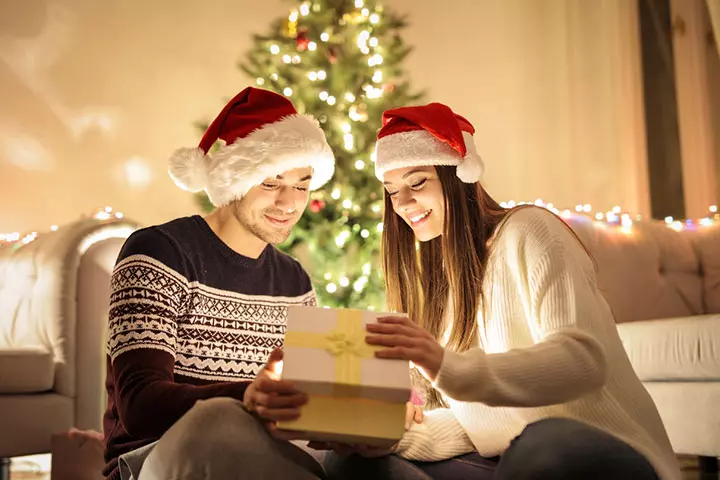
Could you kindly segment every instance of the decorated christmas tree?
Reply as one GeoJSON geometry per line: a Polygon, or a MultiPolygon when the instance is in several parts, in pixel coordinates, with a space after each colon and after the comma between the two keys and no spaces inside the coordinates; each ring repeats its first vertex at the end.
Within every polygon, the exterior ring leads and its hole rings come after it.
{"type": "MultiPolygon", "coordinates": [[[[383,282],[379,259],[383,202],[382,187],[374,177],[373,154],[376,134],[381,125],[382,112],[389,108],[416,103],[422,95],[412,93],[401,64],[411,50],[401,39],[400,32],[405,25],[404,20],[372,0],[313,0],[294,3],[287,17],[274,21],[267,35],[254,36],[254,46],[240,66],[259,86],[286,95],[301,113],[309,113],[318,119],[336,156],[337,164],[334,178],[322,189],[311,194],[309,207],[287,241],[279,247],[299,259],[310,273],[322,306],[380,309],[384,306],[383,282]]],[[[204,200],[205,209],[213,208],[204,200]]]]}

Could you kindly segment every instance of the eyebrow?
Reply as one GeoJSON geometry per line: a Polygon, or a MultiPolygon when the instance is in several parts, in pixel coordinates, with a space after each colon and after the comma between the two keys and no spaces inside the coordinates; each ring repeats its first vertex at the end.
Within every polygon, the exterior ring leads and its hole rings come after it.
{"type": "MultiPolygon", "coordinates": [[[[298,180],[298,182],[302,182],[307,181],[312,179],[312,175],[306,175],[298,180]]],[[[276,178],[280,180],[284,179],[285,178],[281,175],[277,175],[276,178]]]]}
{"type": "MultiPolygon", "coordinates": [[[[419,169],[414,169],[410,171],[403,175],[401,179],[404,179],[411,175],[415,173],[421,173],[426,171],[427,170],[419,169]]],[[[385,181],[382,183],[385,185],[391,184],[393,182],[385,181]]]]}

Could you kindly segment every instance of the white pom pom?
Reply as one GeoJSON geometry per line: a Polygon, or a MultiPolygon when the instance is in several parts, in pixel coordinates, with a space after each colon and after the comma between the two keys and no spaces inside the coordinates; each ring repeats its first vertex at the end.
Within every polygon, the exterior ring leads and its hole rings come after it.
{"type": "Polygon", "coordinates": [[[463,183],[475,183],[479,181],[484,171],[483,163],[480,157],[475,153],[468,152],[461,163],[457,166],[456,171],[457,176],[463,183]]]}
{"type": "Polygon", "coordinates": [[[202,190],[207,186],[208,176],[208,162],[203,151],[198,148],[180,148],[173,153],[169,161],[168,172],[178,187],[191,192],[198,192],[202,190]]]}

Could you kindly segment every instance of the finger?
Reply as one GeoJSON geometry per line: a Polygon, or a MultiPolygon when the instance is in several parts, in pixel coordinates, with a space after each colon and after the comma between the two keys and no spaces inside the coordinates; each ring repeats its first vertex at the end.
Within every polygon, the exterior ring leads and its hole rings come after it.
{"type": "Polygon", "coordinates": [[[384,324],[377,323],[373,324],[366,324],[366,330],[371,333],[390,334],[400,334],[417,336],[422,334],[424,332],[418,328],[413,328],[408,326],[396,324],[384,324]]]}
{"type": "Polygon", "coordinates": [[[406,429],[407,430],[411,427],[415,414],[415,408],[413,404],[409,402],[406,405],[405,430],[406,429]]]}
{"type": "Polygon", "coordinates": [[[374,357],[388,359],[398,359],[411,361],[422,368],[422,361],[424,358],[424,353],[420,350],[414,348],[402,347],[398,346],[376,351],[374,357]]]}
{"type": "Polygon", "coordinates": [[[307,403],[308,397],[306,394],[299,392],[292,394],[279,395],[275,394],[271,395],[263,392],[256,392],[254,395],[253,401],[256,406],[263,406],[269,408],[292,408],[299,407],[307,403]]]}
{"type": "Polygon", "coordinates": [[[403,316],[398,316],[389,316],[381,317],[377,318],[377,322],[385,324],[398,324],[410,326],[417,325],[408,318],[409,317],[403,316]]]}
{"type": "Polygon", "coordinates": [[[256,414],[261,418],[265,420],[274,422],[295,420],[300,417],[301,411],[299,408],[278,408],[278,409],[266,407],[258,404],[255,409],[256,414]]]}
{"type": "Polygon", "coordinates": [[[255,382],[255,391],[262,392],[269,394],[293,394],[299,392],[295,387],[293,383],[288,381],[277,380],[264,376],[257,378],[255,382]]]}
{"type": "Polygon", "coordinates": [[[270,365],[271,365],[280,361],[283,359],[283,350],[279,348],[275,348],[270,354],[266,363],[266,368],[270,365]]]}
{"type": "Polygon", "coordinates": [[[396,346],[417,347],[422,340],[415,337],[403,335],[374,334],[366,335],[366,342],[371,345],[382,346],[396,346]]]}
{"type": "Polygon", "coordinates": [[[423,422],[424,418],[424,411],[419,407],[415,407],[415,411],[414,418],[415,423],[421,424],[423,422]]]}

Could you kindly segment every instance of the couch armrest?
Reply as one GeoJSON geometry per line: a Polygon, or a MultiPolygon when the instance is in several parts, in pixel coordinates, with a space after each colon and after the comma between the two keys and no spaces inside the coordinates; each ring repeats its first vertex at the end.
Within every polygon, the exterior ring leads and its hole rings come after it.
{"type": "Polygon", "coordinates": [[[115,262],[124,242],[124,238],[113,238],[92,245],[82,257],[78,271],[77,300],[78,298],[76,336],[77,343],[76,358],[76,392],[77,398],[75,408],[76,428],[102,431],[102,416],[106,407],[106,392],[104,384],[106,376],[106,352],[110,281],[115,262]]]}

